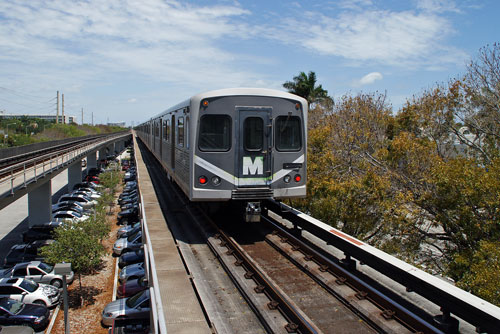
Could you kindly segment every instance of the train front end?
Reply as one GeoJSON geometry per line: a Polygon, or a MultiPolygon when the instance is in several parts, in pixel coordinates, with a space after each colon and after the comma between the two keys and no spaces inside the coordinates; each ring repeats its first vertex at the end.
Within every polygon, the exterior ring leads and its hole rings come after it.
{"type": "Polygon", "coordinates": [[[280,199],[304,197],[306,193],[307,103],[303,98],[284,92],[260,89],[229,89],[197,95],[192,100],[192,117],[198,119],[194,141],[191,201],[238,201],[245,206],[245,216],[247,221],[257,221],[260,217],[260,201],[266,199],[280,199]]]}

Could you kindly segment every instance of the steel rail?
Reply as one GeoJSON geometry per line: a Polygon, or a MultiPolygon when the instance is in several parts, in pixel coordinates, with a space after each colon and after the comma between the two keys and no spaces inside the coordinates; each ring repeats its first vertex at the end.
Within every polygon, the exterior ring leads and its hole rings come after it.
{"type": "MultiPolygon", "coordinates": [[[[318,252],[285,229],[281,224],[270,217],[263,217],[263,221],[269,224],[273,230],[273,235],[277,235],[281,238],[281,242],[290,244],[293,250],[301,252],[307,260],[316,263],[319,267],[319,272],[328,272],[333,275],[336,279],[337,284],[350,286],[356,293],[356,298],[360,300],[364,299],[368,300],[378,307],[381,311],[381,316],[387,319],[395,319],[403,325],[415,332],[443,334],[444,332],[434,326],[396,301],[354,275],[342,265],[342,262],[337,263],[318,252]]],[[[315,281],[346,304],[350,308],[363,318],[367,322],[376,328],[378,325],[367,315],[357,309],[314,274],[307,268],[302,269],[308,271],[315,281]]],[[[303,268],[303,266],[288,255],[284,254],[288,259],[303,268]]],[[[265,239],[270,243],[269,239],[265,239]]]]}
{"type": "Polygon", "coordinates": [[[296,227],[302,229],[344,252],[348,258],[352,257],[405,287],[410,291],[414,292],[440,307],[443,313],[434,317],[436,326],[450,333],[455,332],[452,325],[447,329],[447,321],[456,322],[449,315],[453,314],[476,327],[477,332],[497,333],[500,326],[500,308],[431,275],[390,255],[366,244],[358,239],[351,237],[340,231],[282,203],[269,200],[264,203],[265,207],[289,221],[296,227]]]}
{"type": "Polygon", "coordinates": [[[271,309],[278,309],[285,318],[289,322],[286,326],[286,330],[290,332],[296,332],[304,334],[309,333],[313,334],[319,332],[314,325],[310,324],[304,317],[288,300],[265,276],[254,264],[240,247],[224,232],[214,226],[218,230],[215,238],[219,239],[222,247],[228,248],[228,254],[236,258],[235,265],[243,267],[246,271],[245,278],[254,280],[257,285],[255,291],[259,293],[264,293],[270,300],[267,306],[271,309]]]}

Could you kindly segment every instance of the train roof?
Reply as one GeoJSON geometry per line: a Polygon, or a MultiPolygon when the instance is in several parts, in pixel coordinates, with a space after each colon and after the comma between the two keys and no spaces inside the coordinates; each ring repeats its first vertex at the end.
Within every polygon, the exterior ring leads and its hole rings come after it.
{"type": "Polygon", "coordinates": [[[256,96],[260,96],[277,97],[287,99],[295,100],[300,102],[304,105],[307,105],[307,101],[303,98],[297,95],[282,91],[278,90],[262,88],[226,88],[224,89],[213,90],[197,94],[186,100],[173,106],[150,118],[151,119],[155,119],[162,116],[167,113],[171,111],[177,110],[189,106],[193,101],[195,105],[198,105],[202,99],[213,97],[222,96],[240,96],[245,95],[256,96]]]}

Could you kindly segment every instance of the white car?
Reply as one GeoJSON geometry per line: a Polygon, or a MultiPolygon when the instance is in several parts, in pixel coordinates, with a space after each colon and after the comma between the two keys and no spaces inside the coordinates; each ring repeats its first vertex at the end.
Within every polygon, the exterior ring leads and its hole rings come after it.
{"type": "Polygon", "coordinates": [[[73,191],[70,195],[84,195],[89,197],[94,200],[101,198],[101,195],[96,193],[91,192],[82,190],[78,190],[73,191]]]}
{"type": "Polygon", "coordinates": [[[90,218],[89,217],[89,216],[81,214],[80,213],[75,211],[68,210],[66,211],[57,211],[57,212],[53,214],[53,218],[56,219],[70,219],[77,222],[81,222],[85,221],[90,218]]]}
{"type": "Polygon", "coordinates": [[[26,303],[30,303],[44,305],[50,308],[58,304],[61,296],[59,289],[51,285],[39,283],[36,283],[32,280],[20,278],[4,278],[0,280],[0,297],[6,297],[26,303]]]}
{"type": "Polygon", "coordinates": [[[97,205],[97,201],[90,198],[90,197],[83,195],[64,195],[60,197],[59,202],[67,201],[72,202],[77,202],[85,209],[90,209],[97,205]]]}

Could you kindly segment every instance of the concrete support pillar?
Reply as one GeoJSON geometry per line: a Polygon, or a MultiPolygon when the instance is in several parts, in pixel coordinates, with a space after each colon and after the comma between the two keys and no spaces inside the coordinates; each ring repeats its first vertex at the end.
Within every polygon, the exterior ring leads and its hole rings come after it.
{"type": "Polygon", "coordinates": [[[107,154],[106,151],[106,147],[102,148],[99,151],[99,155],[98,159],[101,160],[105,159],[107,154]]]}
{"type": "Polygon", "coordinates": [[[82,182],[82,174],[81,161],[76,161],[78,162],[74,163],[68,167],[68,192],[72,191],[75,184],[82,182]]]}
{"type": "Polygon", "coordinates": [[[87,173],[90,168],[96,168],[97,166],[97,152],[95,151],[91,153],[87,156],[87,173]]]}
{"type": "Polygon", "coordinates": [[[34,225],[44,223],[52,220],[52,201],[51,180],[49,180],[36,188],[32,191],[28,193],[28,219],[30,227],[34,225]]]}

